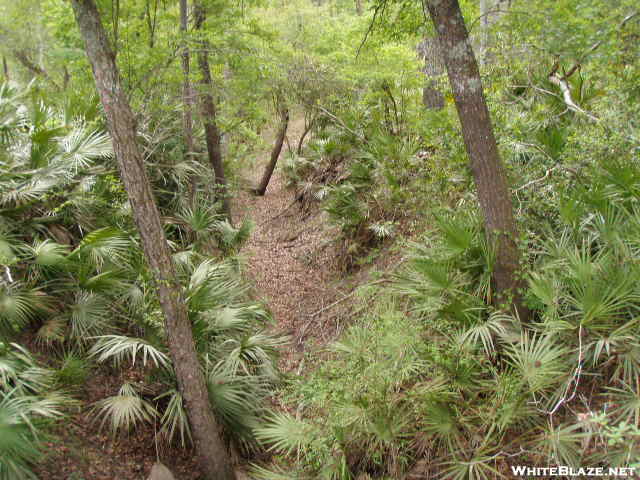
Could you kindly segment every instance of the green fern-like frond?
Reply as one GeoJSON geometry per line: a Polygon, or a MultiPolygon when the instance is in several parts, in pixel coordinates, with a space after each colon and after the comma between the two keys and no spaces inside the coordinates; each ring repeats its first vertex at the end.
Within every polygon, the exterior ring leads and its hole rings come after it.
{"type": "Polygon", "coordinates": [[[108,421],[111,431],[114,435],[120,431],[129,431],[137,425],[143,422],[150,422],[159,415],[152,405],[141,397],[133,385],[126,383],[121,386],[117,395],[106,398],[95,403],[91,408],[91,412],[95,419],[101,419],[100,424],[101,430],[108,421]]]}
{"type": "Polygon", "coordinates": [[[131,364],[135,365],[136,360],[141,357],[142,365],[146,367],[147,361],[151,361],[156,367],[167,367],[171,364],[168,356],[156,347],[147,342],[146,340],[117,335],[106,335],[97,337],[97,341],[89,351],[89,355],[97,358],[98,362],[103,362],[113,360],[116,365],[120,365],[128,358],[130,358],[131,364]]]}
{"type": "Polygon", "coordinates": [[[158,396],[155,400],[161,400],[168,397],[169,399],[161,419],[160,433],[166,436],[168,442],[171,443],[176,436],[179,435],[181,447],[186,447],[187,441],[191,441],[191,432],[186,411],[183,402],[181,394],[177,390],[173,389],[158,396]]]}
{"type": "Polygon", "coordinates": [[[570,351],[567,347],[556,342],[553,336],[549,335],[531,334],[525,331],[517,343],[508,345],[505,350],[508,362],[518,373],[527,385],[530,392],[534,393],[550,389],[565,379],[570,370],[568,362],[568,358],[570,351]]]}
{"type": "Polygon", "coordinates": [[[316,429],[309,424],[284,413],[274,413],[265,423],[256,429],[256,438],[271,450],[286,454],[298,453],[311,446],[314,442],[316,438],[316,429]]]}

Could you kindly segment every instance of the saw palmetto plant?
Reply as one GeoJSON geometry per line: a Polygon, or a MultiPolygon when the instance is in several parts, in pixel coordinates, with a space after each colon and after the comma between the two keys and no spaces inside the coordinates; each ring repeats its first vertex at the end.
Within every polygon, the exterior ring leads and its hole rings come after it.
{"type": "MultiPolygon", "coordinates": [[[[0,461],[0,476],[9,479],[29,476],[30,467],[41,455],[38,419],[61,416],[64,399],[51,393],[56,385],[79,395],[90,370],[107,363],[116,369],[140,369],[145,382],[124,382],[112,395],[95,402],[88,410],[96,428],[109,430],[114,435],[128,434],[144,423],[154,423],[161,438],[187,446],[191,439],[189,423],[164,340],[165,333],[152,283],[137,241],[120,184],[111,174],[111,145],[107,135],[38,102],[28,103],[29,94],[3,85],[0,89],[0,113],[2,124],[0,199],[3,209],[0,218],[0,326],[7,339],[30,329],[38,346],[59,359],[59,370],[39,369],[28,353],[16,345],[3,344],[0,377],[2,381],[0,461]]],[[[226,428],[229,438],[248,448],[255,446],[254,430],[266,411],[266,399],[279,379],[274,353],[283,340],[264,331],[271,317],[262,305],[251,300],[237,260],[222,261],[219,257],[236,253],[251,231],[250,222],[235,227],[223,220],[214,207],[206,207],[203,197],[168,218],[178,229],[171,242],[176,264],[185,286],[184,293],[207,380],[212,407],[226,428]],[[209,257],[212,245],[221,253],[217,259],[209,257]]],[[[189,182],[189,174],[171,180],[189,182]]]]}

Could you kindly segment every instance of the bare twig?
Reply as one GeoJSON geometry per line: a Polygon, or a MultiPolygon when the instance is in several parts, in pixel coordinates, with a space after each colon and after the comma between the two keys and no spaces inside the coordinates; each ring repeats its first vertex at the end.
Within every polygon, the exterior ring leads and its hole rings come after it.
{"type": "Polygon", "coordinates": [[[533,185],[541,182],[548,178],[552,172],[558,169],[560,167],[557,165],[553,167],[546,170],[545,174],[541,177],[537,179],[532,180],[514,190],[516,192],[527,188],[533,185]]]}
{"type": "Polygon", "coordinates": [[[336,122],[340,126],[345,130],[358,138],[366,143],[366,138],[362,135],[356,132],[345,125],[343,121],[333,114],[321,106],[316,106],[316,107],[336,122]]]}
{"type": "Polygon", "coordinates": [[[386,8],[387,4],[386,0],[384,0],[378,5],[376,5],[373,18],[359,46],[356,54],[356,58],[358,58],[361,50],[372,31],[375,24],[377,18],[379,14],[382,15],[386,8]]]}

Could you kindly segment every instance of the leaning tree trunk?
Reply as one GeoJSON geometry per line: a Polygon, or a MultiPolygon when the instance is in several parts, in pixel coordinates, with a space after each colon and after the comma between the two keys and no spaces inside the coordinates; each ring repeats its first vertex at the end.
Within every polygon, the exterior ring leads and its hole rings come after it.
{"type": "Polygon", "coordinates": [[[286,134],[289,120],[289,113],[286,108],[281,115],[281,121],[280,128],[277,135],[276,141],[273,147],[269,163],[266,167],[261,181],[259,185],[255,190],[255,193],[260,196],[264,195],[274,170],[282,148],[286,134]]]}
{"type": "Polygon", "coordinates": [[[72,4],[90,63],[106,117],[121,176],[131,204],[135,222],[139,231],[145,256],[152,272],[165,322],[167,339],[180,391],[184,399],[196,446],[206,478],[212,480],[233,480],[235,476],[224,444],[221,437],[221,430],[211,411],[206,384],[198,358],[181,286],[177,278],[167,241],[165,237],[159,214],[144,167],[142,154],[136,141],[136,122],[121,84],[113,52],[110,46],[94,0],[72,0],[72,4]]]}
{"type": "Polygon", "coordinates": [[[486,233],[496,253],[493,277],[499,302],[506,302],[512,294],[515,308],[524,321],[528,313],[520,299],[518,289],[521,285],[518,276],[520,265],[520,254],[516,244],[517,230],[513,214],[511,198],[506,179],[506,174],[501,161],[475,57],[469,42],[467,30],[457,0],[427,0],[427,6],[437,32],[440,44],[460,121],[466,149],[470,159],[470,165],[477,189],[478,199],[484,216],[486,233]]]}
{"type": "Polygon", "coordinates": [[[298,141],[296,152],[298,156],[302,154],[302,149],[304,145],[304,141],[306,137],[313,127],[317,116],[315,113],[311,118],[307,119],[305,114],[305,128],[298,141]]]}
{"type": "MultiPolygon", "coordinates": [[[[201,85],[203,90],[201,96],[201,104],[205,134],[205,138],[210,162],[214,171],[217,193],[220,197],[224,214],[225,214],[230,222],[232,222],[228,188],[223,165],[221,142],[221,136],[217,124],[217,114],[215,102],[211,93],[213,86],[210,71],[208,56],[209,43],[203,39],[199,41],[200,47],[198,53],[198,62],[201,73],[201,85]]],[[[196,29],[201,29],[206,18],[206,14],[204,8],[200,3],[196,3],[194,12],[196,29]]]]}
{"type": "MultiPolygon", "coordinates": [[[[192,89],[190,79],[190,52],[187,39],[188,21],[188,0],[180,0],[180,30],[182,37],[182,43],[181,62],[183,74],[182,96],[183,100],[183,132],[187,158],[191,159],[195,151],[193,132],[193,125],[192,108],[193,104],[192,89]]],[[[197,184],[197,180],[196,176],[192,174],[189,179],[189,203],[193,204],[195,196],[197,184]]]]}

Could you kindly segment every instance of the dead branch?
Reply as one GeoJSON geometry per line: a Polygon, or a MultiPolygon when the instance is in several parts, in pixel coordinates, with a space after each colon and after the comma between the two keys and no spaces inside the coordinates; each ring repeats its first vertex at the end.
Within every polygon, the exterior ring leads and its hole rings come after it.
{"type": "Polygon", "coordinates": [[[365,137],[346,126],[343,121],[333,114],[321,106],[315,106],[333,120],[341,127],[346,131],[350,133],[358,138],[364,142],[367,141],[365,137]]]}
{"type": "MultiPolygon", "coordinates": [[[[568,109],[586,116],[593,121],[599,122],[599,118],[581,108],[573,99],[570,88],[567,82],[567,76],[560,76],[557,71],[559,69],[555,65],[554,68],[548,77],[549,81],[560,88],[563,100],[568,109]]],[[[569,71],[575,71],[575,68],[569,71]]]]}

